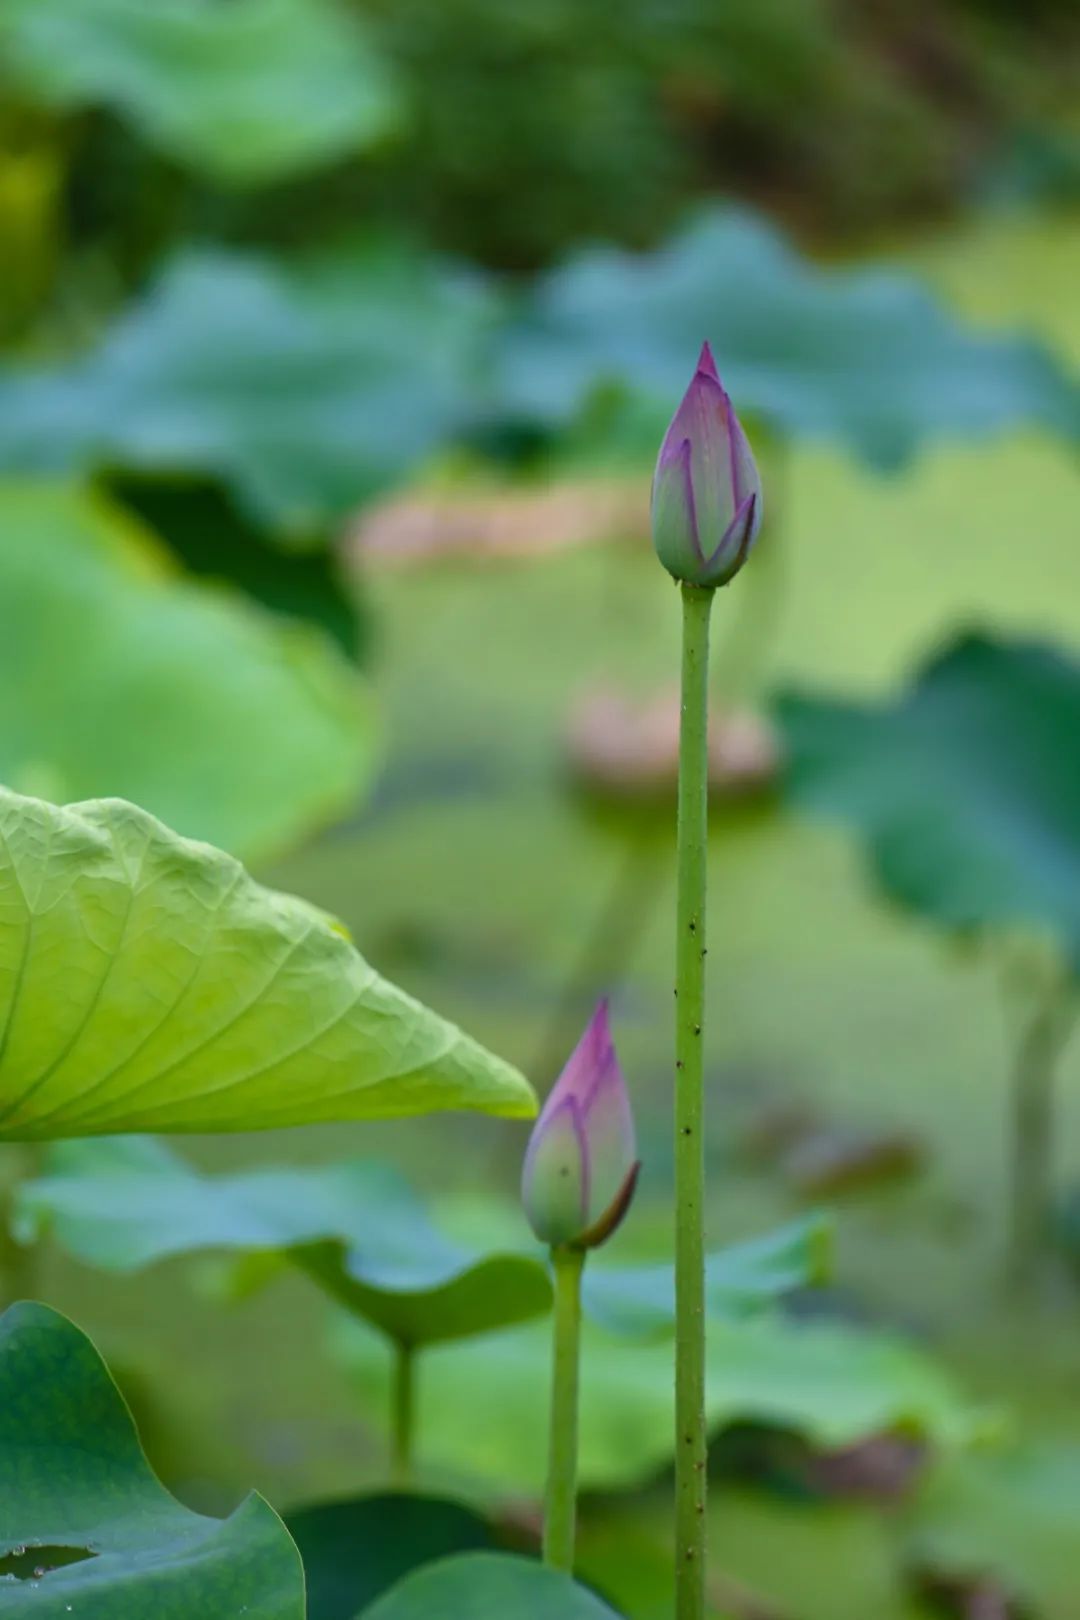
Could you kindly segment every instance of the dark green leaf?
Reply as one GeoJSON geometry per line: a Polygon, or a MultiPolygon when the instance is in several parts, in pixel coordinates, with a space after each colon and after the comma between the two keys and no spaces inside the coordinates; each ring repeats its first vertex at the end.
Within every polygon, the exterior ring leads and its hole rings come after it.
{"type": "Polygon", "coordinates": [[[190,836],[208,839],[249,858],[264,857],[356,804],[372,772],[375,729],[369,700],[354,671],[320,635],[304,625],[277,622],[238,595],[184,578],[155,538],[120,509],[89,493],[41,485],[0,483],[0,782],[59,801],[115,794],[144,805],[190,836]]]}
{"type": "MultiPolygon", "coordinates": [[[[710,1319],[738,1318],[755,1313],[789,1292],[825,1281],[831,1258],[831,1227],[823,1217],[811,1216],[773,1233],[714,1252],[706,1261],[706,1308],[710,1319]]],[[[600,1259],[586,1268],[584,1280],[585,1306],[591,1318],[606,1330],[628,1337],[646,1337],[668,1333],[674,1326],[674,1274],[672,1266],[605,1267],[600,1259]]]]}
{"type": "Polygon", "coordinates": [[[523,1558],[492,1553],[474,1553],[443,1560],[407,1576],[399,1585],[363,1612],[362,1620],[452,1620],[551,1620],[618,1620],[613,1609],[564,1574],[523,1558]]]}
{"type": "Polygon", "coordinates": [[[307,1581],[307,1620],[353,1620],[360,1610],[414,1569],[455,1554],[485,1550],[492,1546],[492,1533],[487,1521],[464,1505],[444,1499],[406,1493],[389,1493],[303,1507],[286,1515],[286,1524],[301,1554],[307,1581]]]}
{"type": "Polygon", "coordinates": [[[115,799],[61,808],[0,790],[0,1139],[41,1140],[160,1127],[172,1131],[248,1130],[311,1122],[421,1113],[444,1107],[528,1116],[534,1105],[520,1074],[373,972],[332,920],[308,904],[257,885],[236,861],[207,845],[183,839],[140,809],[115,799]]]}
{"type": "Polygon", "coordinates": [[[791,697],[780,709],[791,754],[789,788],[796,802],[845,820],[864,837],[879,880],[889,895],[945,929],[966,930],[1013,926],[1052,930],[1080,968],[1080,757],[1073,743],[1080,732],[1080,665],[1061,652],[1033,643],[1007,643],[972,634],[930,661],[896,702],[870,705],[791,697]]]}
{"type": "Polygon", "coordinates": [[[124,315],[88,357],[68,367],[0,373],[0,465],[26,470],[111,467],[220,477],[260,521],[303,536],[398,480],[461,431],[477,406],[483,338],[492,319],[491,300],[476,278],[422,258],[384,251],[349,251],[321,264],[292,269],[256,256],[222,252],[186,253],[171,263],[140,304],[124,315]]]}
{"type": "Polygon", "coordinates": [[[112,474],[107,481],[110,495],[132,511],[166,544],[190,574],[238,586],[253,599],[288,618],[306,620],[328,632],[348,658],[358,662],[366,638],[357,584],[347,585],[343,565],[322,534],[313,535],[308,546],[285,549],[277,545],[237,507],[226,489],[208,480],[155,478],[130,474],[112,474]]]}
{"type": "Polygon", "coordinates": [[[547,1267],[538,1253],[481,1253],[458,1246],[434,1225],[421,1201],[389,1166],[364,1161],[307,1168],[274,1168],[212,1178],[199,1173],[162,1142],[138,1138],[61,1144],[51,1154],[45,1177],[19,1189],[17,1220],[24,1240],[50,1228],[62,1244],[79,1258],[114,1269],[129,1269],[176,1254],[215,1248],[256,1254],[286,1251],[334,1297],[393,1338],[418,1345],[470,1336],[546,1313],[552,1296],[547,1267]]]}
{"type": "Polygon", "coordinates": [[[248,1616],[252,1620],[303,1620],[304,1590],[300,1557],[280,1521],[264,1501],[252,1495],[224,1522],[194,1514],[173,1499],[154,1476],[141,1451],[130,1414],[93,1345],[71,1322],[40,1304],[18,1304],[0,1317],[0,1568],[8,1558],[18,1572],[0,1576],[0,1607],[15,1620],[61,1620],[69,1614],[84,1620],[186,1620],[192,1616],[248,1616]]]}
{"type": "Polygon", "coordinates": [[[740,412],[759,416],[787,435],[841,440],[857,455],[885,468],[897,465],[923,443],[944,435],[982,434],[1033,421],[1072,438],[1080,437],[1080,389],[1037,344],[1009,336],[987,336],[967,330],[907,274],[887,269],[828,271],[809,265],[765,222],[747,213],[712,209],[654,255],[634,256],[609,247],[585,251],[542,281],[506,345],[503,357],[505,399],[521,416],[554,425],[573,423],[600,386],[624,386],[656,403],[660,431],[687,383],[703,339],[711,339],[721,374],[740,412]]]}
{"type": "Polygon", "coordinates": [[[59,108],[108,105],[133,122],[150,144],[224,185],[256,185],[308,171],[384,137],[399,119],[398,99],[387,68],[374,54],[355,15],[350,16],[328,0],[231,0],[225,5],[196,0],[155,0],[151,7],[134,0],[7,0],[4,17],[5,68],[28,95],[59,108]]]}

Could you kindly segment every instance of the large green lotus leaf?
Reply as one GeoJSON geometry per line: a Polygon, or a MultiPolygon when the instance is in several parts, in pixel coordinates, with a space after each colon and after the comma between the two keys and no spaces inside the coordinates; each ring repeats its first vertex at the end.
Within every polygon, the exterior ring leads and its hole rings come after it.
{"type": "MultiPolygon", "coordinates": [[[[936,1363],[916,1348],[889,1335],[834,1323],[803,1323],[780,1317],[760,1317],[751,1321],[711,1323],[708,1339],[708,1420],[714,1434],[736,1422],[753,1421],[792,1431],[819,1449],[839,1449],[885,1432],[903,1432],[940,1447],[954,1446],[983,1431],[990,1420],[965,1402],[936,1363]]],[[[546,1323],[515,1328],[458,1345],[437,1347],[426,1353],[419,1375],[418,1453],[426,1477],[455,1479],[481,1495],[539,1494],[546,1468],[546,1391],[549,1378],[550,1334],[546,1323]]],[[[592,1328],[584,1334],[582,1370],[581,1473],[584,1487],[617,1490],[641,1483],[671,1460],[673,1421],[671,1342],[632,1344],[592,1328]]],[[[354,1378],[371,1423],[382,1427],[388,1409],[390,1362],[385,1346],[356,1320],[341,1315],[331,1328],[331,1348],[354,1378]]]]}
{"type": "Polygon", "coordinates": [[[73,488],[0,482],[0,782],[61,801],[114,793],[144,805],[190,836],[205,838],[252,859],[272,853],[354,804],[372,770],[372,713],[354,670],[321,635],[299,624],[283,625],[236,594],[186,579],[148,532],[107,502],[73,488]]]}
{"type": "Polygon", "coordinates": [[[412,1570],[451,1555],[490,1549],[493,1545],[492,1529],[488,1521],[463,1504],[438,1497],[398,1491],[306,1506],[289,1512],[284,1520],[302,1556],[307,1584],[307,1620],[353,1620],[359,1609],[370,1603],[412,1570]]]}
{"type": "Polygon", "coordinates": [[[321,1121],[417,1114],[446,1107],[525,1116],[534,1108],[529,1086],[517,1072],[375,973],[330,918],[303,902],[262,888],[229,855],[174,834],[149,814],[120,800],[103,800],[62,808],[0,789],[0,1139],[30,1140],[155,1129],[184,1132],[251,1130],[321,1121]]]}
{"type": "Polygon", "coordinates": [[[907,1522],[909,1560],[918,1572],[949,1582],[991,1585],[1023,1612],[1048,1620],[1073,1620],[1077,1612],[1077,1523],[1080,1516],[1080,1451],[1060,1446],[1033,1444],[1006,1450],[984,1450],[951,1460],[937,1469],[916,1498],[907,1522]]]}
{"type": "Polygon", "coordinates": [[[946,929],[969,931],[1010,925],[1052,931],[1080,968],[1080,756],[1075,745],[1080,729],[1080,665],[1062,652],[1033,643],[1009,643],[969,634],[929,662],[896,700],[875,705],[790,697],[780,709],[790,751],[789,789],[794,801],[851,823],[865,841],[878,879],[890,896],[946,929]]]}
{"type": "Polygon", "coordinates": [[[477,278],[413,254],[356,248],[321,262],[289,267],[252,254],[189,251],[171,262],[140,303],[123,315],[88,356],[61,368],[8,368],[0,374],[0,465],[23,471],[105,467],[218,476],[260,521],[303,536],[402,478],[422,459],[460,433],[477,408],[484,338],[492,320],[491,298],[477,278]]]}
{"type": "MultiPolygon", "coordinates": [[[[831,1226],[823,1216],[810,1216],[769,1234],[711,1253],[706,1260],[706,1310],[710,1319],[721,1320],[751,1315],[786,1294],[825,1281],[831,1264],[831,1226]]],[[[600,1263],[586,1267],[583,1286],[587,1312],[596,1323],[619,1336],[644,1338],[669,1333],[674,1327],[674,1270],[670,1264],[612,1267],[600,1263]]]]}
{"type": "Polygon", "coordinates": [[[143,1456],[129,1411],[93,1345],[71,1322],[45,1306],[22,1302],[0,1316],[0,1608],[14,1620],[65,1620],[184,1620],[190,1616],[246,1616],[253,1620],[304,1620],[304,1583],[300,1556],[280,1520],[262,1499],[251,1495],[224,1522],[189,1512],[162,1487],[143,1456]]]}
{"type": "Polygon", "coordinates": [[[652,255],[634,255],[608,247],[585,250],[541,280],[504,346],[502,384],[508,406],[526,418],[557,426],[575,421],[599,385],[622,385],[656,403],[661,427],[684,389],[704,336],[711,340],[722,376],[741,412],[759,416],[787,435],[838,440],[873,464],[890,468],[936,436],[982,434],[1031,421],[1073,438],[1080,436],[1080,388],[1033,341],[970,331],[931,298],[911,276],[891,269],[825,270],[806,262],[769,224],[743,211],[712,209],[652,255]]]}
{"type": "Polygon", "coordinates": [[[521,1557],[495,1553],[472,1553],[441,1560],[408,1576],[360,1615],[357,1620],[466,1620],[572,1620],[618,1620],[614,1610],[567,1575],[521,1557]]]}
{"type": "Polygon", "coordinates": [[[214,1248],[258,1254],[285,1251],[338,1300],[397,1340],[419,1345],[481,1333],[545,1313],[552,1302],[548,1271],[539,1254],[477,1252],[453,1242],[433,1223],[423,1203],[395,1171],[379,1162],[361,1161],[303,1168],[277,1167],[214,1177],[203,1175],[161,1142],[141,1137],[57,1144],[42,1178],[19,1188],[16,1219],[19,1237],[31,1242],[48,1229],[77,1258],[114,1269],[131,1269],[174,1255],[214,1248]]]}
{"type": "Polygon", "coordinates": [[[149,7],[140,0],[6,0],[0,27],[7,73],[28,95],[56,107],[111,106],[163,152],[216,181],[241,186],[283,179],[357,150],[384,136],[399,119],[398,97],[386,65],[375,55],[356,19],[328,0],[156,0],[149,7]]]}

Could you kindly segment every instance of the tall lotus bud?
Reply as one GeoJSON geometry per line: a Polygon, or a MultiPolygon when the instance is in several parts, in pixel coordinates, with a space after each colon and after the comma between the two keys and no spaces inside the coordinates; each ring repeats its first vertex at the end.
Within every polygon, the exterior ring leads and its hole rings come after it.
{"type": "Polygon", "coordinates": [[[746,561],[762,521],[762,495],[760,479],[747,438],[719,378],[708,342],[702,348],[696,371],[662,442],[653,481],[652,518],[654,545],[662,564],[678,581],[712,588],[727,584],[746,561]]]}
{"type": "Polygon", "coordinates": [[[606,1000],[601,1002],[548,1098],[530,1137],[523,1170],[522,1195],[527,1216],[538,1238],[548,1245],[590,1248],[604,1241],[615,1230],[629,1207],[640,1167],[636,1158],[635,1133],[629,1098],[612,1041],[606,1000]]]}

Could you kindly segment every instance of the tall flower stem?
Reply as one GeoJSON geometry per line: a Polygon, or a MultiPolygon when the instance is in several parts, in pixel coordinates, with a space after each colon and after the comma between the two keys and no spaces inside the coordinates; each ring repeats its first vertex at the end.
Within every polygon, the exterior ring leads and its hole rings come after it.
{"type": "Polygon", "coordinates": [[[415,1428],[416,1364],[416,1353],[413,1345],[397,1340],[394,1347],[392,1437],[394,1482],[400,1487],[410,1483],[412,1477],[415,1428]]]}
{"type": "Polygon", "coordinates": [[[543,1543],[544,1562],[556,1568],[571,1572],[574,1564],[577,1479],[581,1305],[581,1281],[585,1251],[565,1244],[551,1249],[554,1281],[553,1352],[551,1393],[549,1455],[543,1543]]]}
{"type": "Polygon", "coordinates": [[[705,1597],[705,1514],[707,1487],[705,1403],[703,1049],[706,936],[706,861],[708,794],[707,726],[709,626],[714,590],[684,583],[681,587],[683,614],[677,841],[677,868],[675,1147],[676,1436],[675,1441],[676,1537],[676,1620],[703,1620],[705,1597]]]}

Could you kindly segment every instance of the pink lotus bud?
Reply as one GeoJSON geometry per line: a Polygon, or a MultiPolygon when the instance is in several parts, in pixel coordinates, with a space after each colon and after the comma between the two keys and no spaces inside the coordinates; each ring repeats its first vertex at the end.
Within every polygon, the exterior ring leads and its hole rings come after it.
{"type": "Polygon", "coordinates": [[[636,1158],[635,1137],[630,1101],[611,1038],[606,1000],[601,1002],[548,1098],[530,1137],[523,1170],[522,1195],[527,1216],[538,1238],[552,1246],[595,1247],[615,1230],[628,1209],[640,1167],[636,1158]]]}
{"type": "Polygon", "coordinates": [[[711,588],[729,583],[746,560],[763,520],[761,482],[748,441],[719,378],[708,342],[702,346],[697,369],[663,440],[653,480],[652,515],[654,546],[662,564],[677,580],[711,588]]]}

